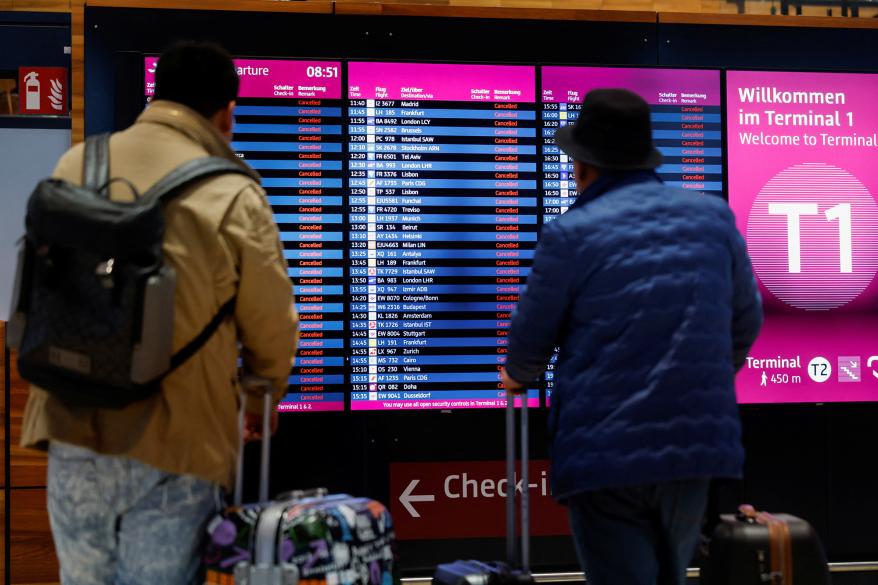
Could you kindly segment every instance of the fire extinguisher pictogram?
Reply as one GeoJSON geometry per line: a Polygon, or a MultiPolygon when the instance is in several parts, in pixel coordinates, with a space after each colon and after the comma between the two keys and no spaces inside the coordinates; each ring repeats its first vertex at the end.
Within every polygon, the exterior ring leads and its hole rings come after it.
{"type": "Polygon", "coordinates": [[[40,90],[40,83],[37,72],[31,70],[25,77],[25,110],[30,110],[37,111],[41,109],[40,90]]]}

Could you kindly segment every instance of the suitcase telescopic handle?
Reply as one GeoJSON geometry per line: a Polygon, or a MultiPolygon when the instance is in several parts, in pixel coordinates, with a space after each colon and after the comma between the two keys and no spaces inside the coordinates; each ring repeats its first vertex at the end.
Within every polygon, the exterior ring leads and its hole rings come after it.
{"type": "Polygon", "coordinates": [[[318,499],[324,498],[329,495],[329,489],[320,487],[322,488],[317,488],[305,490],[292,490],[280,493],[275,496],[275,500],[281,501],[282,500],[291,500],[295,501],[313,498],[318,499]]]}
{"type": "Polygon", "coordinates": [[[268,501],[270,455],[271,451],[271,423],[273,386],[267,379],[249,375],[242,377],[241,382],[243,392],[239,414],[239,447],[236,465],[234,503],[236,507],[241,505],[243,500],[243,468],[246,395],[263,395],[263,413],[262,436],[260,463],[259,502],[264,502],[268,501]]]}
{"type": "Polygon", "coordinates": [[[507,482],[506,507],[507,523],[507,559],[509,563],[514,565],[519,564],[523,571],[529,572],[530,554],[529,517],[530,510],[529,501],[529,459],[528,398],[527,393],[521,394],[521,427],[520,431],[521,451],[521,482],[522,486],[521,497],[520,563],[516,562],[517,557],[516,548],[515,496],[516,492],[515,471],[516,448],[515,407],[515,396],[507,391],[506,416],[506,460],[507,482]]]}
{"type": "Polygon", "coordinates": [[[506,418],[506,471],[507,481],[506,504],[506,537],[507,561],[513,564],[517,555],[515,537],[516,530],[515,521],[515,506],[514,501],[515,493],[514,486],[515,464],[515,423],[514,396],[507,391],[506,418]]]}

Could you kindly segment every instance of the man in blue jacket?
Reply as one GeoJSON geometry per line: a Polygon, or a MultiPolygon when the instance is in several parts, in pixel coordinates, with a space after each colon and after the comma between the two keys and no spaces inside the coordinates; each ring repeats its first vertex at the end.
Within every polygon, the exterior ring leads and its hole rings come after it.
{"type": "Polygon", "coordinates": [[[720,198],[668,187],[654,174],[662,159],[652,142],[649,106],[630,91],[607,89],[588,93],[576,124],[558,129],[554,140],[573,160],[579,197],[567,212],[543,228],[527,287],[513,317],[504,380],[507,390],[517,393],[544,371],[556,347],[560,345],[549,422],[554,497],[569,507],[571,524],[580,560],[590,585],[630,585],[682,584],[696,544],[711,477],[740,477],[744,456],[733,381],[762,325],[761,302],[744,242],[726,203],[720,198]]]}

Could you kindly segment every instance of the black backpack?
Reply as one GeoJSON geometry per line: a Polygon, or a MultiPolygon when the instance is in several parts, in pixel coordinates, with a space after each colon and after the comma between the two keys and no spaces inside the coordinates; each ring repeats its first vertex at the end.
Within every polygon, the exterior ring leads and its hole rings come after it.
{"type": "Polygon", "coordinates": [[[235,163],[218,157],[207,157],[191,161],[170,172],[140,197],[129,181],[109,178],[109,135],[100,135],[86,141],[83,169],[83,187],[50,177],[38,183],[27,204],[26,231],[19,253],[17,278],[6,344],[18,351],[18,367],[23,378],[73,405],[119,408],[157,393],[162,379],[200,349],[234,309],[235,298],[229,299],[196,337],[174,354],[172,348],[176,275],[172,267],[165,264],[162,252],[165,224],[162,205],[182,193],[185,188],[209,177],[233,173],[245,175],[258,181],[258,177],[235,163]],[[125,181],[137,197],[133,202],[114,202],[108,197],[111,182],[125,181]]]}

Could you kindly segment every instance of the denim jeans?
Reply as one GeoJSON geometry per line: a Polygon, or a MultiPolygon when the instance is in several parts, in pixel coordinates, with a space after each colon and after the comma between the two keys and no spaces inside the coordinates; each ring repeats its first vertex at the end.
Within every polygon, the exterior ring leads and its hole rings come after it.
{"type": "Polygon", "coordinates": [[[686,577],[686,569],[694,554],[707,501],[709,480],[692,480],[634,487],[604,490],[579,494],[568,501],[571,525],[579,559],[589,585],[684,585],[686,577]]]}
{"type": "Polygon", "coordinates": [[[87,449],[53,441],[49,450],[48,479],[48,507],[54,540],[60,564],[62,585],[189,585],[198,574],[200,549],[206,523],[221,503],[221,490],[214,484],[188,476],[168,474],[129,458],[99,455],[87,449]]]}

